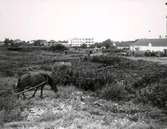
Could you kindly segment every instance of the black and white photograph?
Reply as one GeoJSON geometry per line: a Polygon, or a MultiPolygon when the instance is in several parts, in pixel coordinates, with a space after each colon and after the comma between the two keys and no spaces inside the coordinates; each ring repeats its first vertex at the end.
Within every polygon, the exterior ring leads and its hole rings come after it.
{"type": "Polygon", "coordinates": [[[0,0],[0,129],[167,129],[167,0],[0,0]]]}

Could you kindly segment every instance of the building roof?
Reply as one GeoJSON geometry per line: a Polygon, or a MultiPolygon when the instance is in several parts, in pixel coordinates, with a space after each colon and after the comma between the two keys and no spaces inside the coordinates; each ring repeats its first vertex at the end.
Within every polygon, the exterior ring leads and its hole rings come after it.
{"type": "Polygon", "coordinates": [[[115,45],[118,47],[128,47],[134,43],[134,41],[125,41],[123,42],[115,42],[115,45]]]}
{"type": "Polygon", "coordinates": [[[152,45],[153,46],[167,46],[167,39],[140,39],[136,41],[133,45],[134,46],[148,46],[150,42],[152,45]]]}

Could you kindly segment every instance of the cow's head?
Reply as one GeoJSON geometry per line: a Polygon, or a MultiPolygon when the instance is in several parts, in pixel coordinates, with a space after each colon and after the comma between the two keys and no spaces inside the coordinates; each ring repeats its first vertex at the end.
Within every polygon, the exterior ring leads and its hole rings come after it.
{"type": "Polygon", "coordinates": [[[18,79],[18,82],[17,80],[13,86],[14,93],[15,92],[19,92],[19,83],[20,79],[18,79]]]}

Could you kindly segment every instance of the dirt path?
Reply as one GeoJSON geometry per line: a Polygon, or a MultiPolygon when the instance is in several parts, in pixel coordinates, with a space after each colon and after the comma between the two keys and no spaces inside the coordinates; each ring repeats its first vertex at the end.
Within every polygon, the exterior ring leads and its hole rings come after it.
{"type": "Polygon", "coordinates": [[[27,105],[27,106],[22,113],[22,116],[24,116],[24,121],[6,123],[3,129],[149,129],[150,126],[145,122],[141,120],[136,121],[131,119],[127,113],[116,113],[116,108],[121,105],[118,105],[118,103],[105,101],[106,100],[99,99],[91,95],[91,93],[81,91],[73,87],[66,87],[62,88],[59,88],[59,95],[55,96],[53,92],[49,90],[45,90],[44,95],[45,93],[45,96],[43,100],[38,97],[31,99],[31,103],[27,105]]]}

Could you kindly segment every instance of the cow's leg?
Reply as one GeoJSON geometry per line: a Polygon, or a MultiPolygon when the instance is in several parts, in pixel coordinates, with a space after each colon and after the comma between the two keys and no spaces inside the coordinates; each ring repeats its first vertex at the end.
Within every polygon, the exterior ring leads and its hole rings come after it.
{"type": "Polygon", "coordinates": [[[39,87],[37,87],[34,92],[34,93],[31,97],[31,98],[35,97],[35,95],[39,87]]]}
{"type": "Polygon", "coordinates": [[[26,99],[26,97],[23,91],[22,96],[23,94],[23,99],[26,99]]]}
{"type": "Polygon", "coordinates": [[[17,98],[20,98],[20,95],[18,93],[17,98]]]}
{"type": "Polygon", "coordinates": [[[44,86],[45,85],[41,86],[41,93],[40,97],[43,98],[43,90],[44,86]]]}

